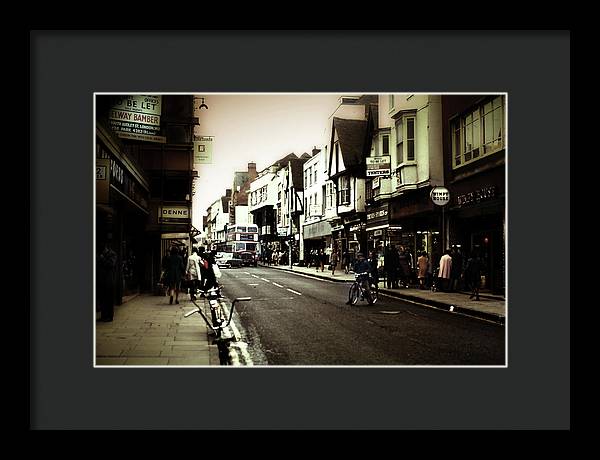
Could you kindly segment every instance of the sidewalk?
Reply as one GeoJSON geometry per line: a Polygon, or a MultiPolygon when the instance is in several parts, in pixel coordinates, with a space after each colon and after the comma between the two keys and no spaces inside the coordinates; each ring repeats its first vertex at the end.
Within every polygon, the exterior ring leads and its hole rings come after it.
{"type": "MultiPolygon", "coordinates": [[[[506,302],[504,297],[481,293],[479,301],[469,299],[470,293],[460,292],[433,292],[429,290],[422,290],[412,287],[408,288],[388,289],[384,287],[384,282],[379,282],[379,293],[424,304],[438,308],[481,318],[501,324],[505,324],[506,308],[506,302]]],[[[303,267],[293,266],[292,270],[288,265],[268,265],[258,264],[262,267],[286,271],[295,273],[299,273],[337,282],[352,283],[354,279],[354,273],[345,274],[343,270],[332,275],[330,271],[317,271],[315,267],[303,267]]]]}
{"type": "Polygon", "coordinates": [[[169,365],[180,366],[197,366],[220,365],[217,346],[212,344],[208,334],[208,329],[200,315],[194,315],[183,319],[183,314],[195,308],[187,294],[180,295],[180,304],[169,305],[169,297],[143,294],[135,296],[120,306],[115,306],[113,322],[96,322],[96,365],[102,366],[106,365],[159,366],[169,365]]]}

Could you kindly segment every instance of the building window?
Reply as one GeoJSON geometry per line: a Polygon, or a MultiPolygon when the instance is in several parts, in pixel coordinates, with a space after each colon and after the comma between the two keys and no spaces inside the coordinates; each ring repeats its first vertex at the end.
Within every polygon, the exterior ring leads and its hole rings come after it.
{"type": "Polygon", "coordinates": [[[397,163],[400,164],[404,161],[403,152],[403,122],[401,118],[400,118],[396,124],[396,128],[397,150],[397,163]]]}
{"type": "Polygon", "coordinates": [[[415,161],[415,118],[411,117],[406,119],[406,161],[415,161]]]}
{"type": "Polygon", "coordinates": [[[389,109],[390,111],[394,109],[394,95],[392,94],[391,93],[388,97],[389,105],[389,109]]]}
{"type": "Polygon", "coordinates": [[[453,167],[455,168],[479,159],[484,155],[499,150],[504,147],[504,128],[503,124],[504,112],[503,95],[489,100],[469,111],[451,122],[453,167]]]}
{"type": "Polygon", "coordinates": [[[314,177],[314,182],[316,185],[317,181],[317,169],[318,169],[316,165],[315,164],[314,177]]]}
{"type": "Polygon", "coordinates": [[[382,151],[383,155],[389,155],[389,135],[386,135],[382,136],[382,151]]]}
{"type": "Polygon", "coordinates": [[[406,161],[415,161],[415,123],[416,119],[415,116],[404,116],[397,121],[396,125],[397,147],[397,163],[400,164],[406,161]]]}
{"type": "Polygon", "coordinates": [[[308,169],[308,173],[309,183],[308,185],[311,186],[312,184],[312,167],[311,165],[308,169]]]}
{"type": "Polygon", "coordinates": [[[338,195],[338,203],[341,205],[346,205],[350,204],[350,178],[347,176],[340,177],[338,195]]]}
{"type": "Polygon", "coordinates": [[[304,170],[304,187],[307,187],[308,186],[307,175],[307,170],[304,170]]]}

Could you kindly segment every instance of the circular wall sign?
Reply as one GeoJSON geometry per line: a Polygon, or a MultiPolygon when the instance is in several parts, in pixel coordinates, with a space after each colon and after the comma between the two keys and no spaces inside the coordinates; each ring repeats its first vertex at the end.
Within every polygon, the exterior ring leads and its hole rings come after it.
{"type": "Polygon", "coordinates": [[[444,187],[437,186],[431,189],[430,195],[432,202],[437,205],[442,206],[448,204],[450,200],[450,194],[448,189],[444,187]]]}

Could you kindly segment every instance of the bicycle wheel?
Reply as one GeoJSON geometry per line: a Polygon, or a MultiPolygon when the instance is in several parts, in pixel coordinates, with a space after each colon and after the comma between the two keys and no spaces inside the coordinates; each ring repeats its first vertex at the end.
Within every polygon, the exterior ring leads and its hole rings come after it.
{"type": "Polygon", "coordinates": [[[359,286],[355,282],[351,287],[349,293],[349,300],[352,305],[354,305],[357,303],[359,296],[359,286]]]}

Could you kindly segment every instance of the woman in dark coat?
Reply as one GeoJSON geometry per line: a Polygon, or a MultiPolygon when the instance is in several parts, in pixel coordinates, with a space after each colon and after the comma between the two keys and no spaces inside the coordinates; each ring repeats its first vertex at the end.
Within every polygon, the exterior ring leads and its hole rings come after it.
{"type": "Polygon", "coordinates": [[[170,304],[173,304],[173,290],[175,293],[175,303],[179,304],[178,298],[181,281],[185,273],[185,266],[182,258],[179,254],[177,247],[173,246],[170,251],[169,255],[163,258],[162,268],[165,270],[165,283],[168,285],[170,297],[170,304]]]}
{"type": "Polygon", "coordinates": [[[470,299],[480,300],[479,295],[479,291],[481,279],[482,263],[481,259],[479,258],[478,253],[474,251],[469,259],[468,258],[467,265],[465,271],[465,277],[471,289],[470,299]]]}

